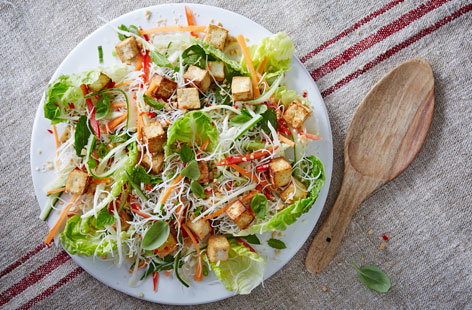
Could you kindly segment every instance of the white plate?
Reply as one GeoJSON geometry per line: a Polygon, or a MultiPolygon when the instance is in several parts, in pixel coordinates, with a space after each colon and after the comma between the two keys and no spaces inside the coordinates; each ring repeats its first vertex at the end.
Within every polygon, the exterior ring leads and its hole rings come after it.
{"type": "MultiPolygon", "coordinates": [[[[312,102],[317,120],[313,118],[307,122],[311,128],[317,124],[323,140],[312,143],[308,151],[321,159],[324,164],[326,173],[326,182],[316,202],[309,212],[286,230],[281,238],[288,247],[275,256],[273,249],[265,246],[257,246],[258,251],[266,258],[265,280],[271,276],[285,265],[297,252],[311,233],[319,217],[326,199],[331,179],[332,165],[332,136],[327,111],[317,86],[300,62],[294,58],[293,67],[287,75],[287,85],[299,92],[306,90],[308,94],[308,99],[312,102]]],[[[158,293],[152,291],[151,278],[137,287],[129,287],[128,282],[129,274],[126,267],[119,268],[110,263],[72,255],[75,262],[98,280],[111,287],[132,296],[137,296],[149,301],[167,304],[188,305],[206,303],[223,299],[235,295],[227,290],[214,277],[199,283],[193,282],[190,288],[185,288],[173,277],[161,276],[158,293]]],[[[111,27],[104,25],[95,31],[85,39],[69,54],[56,71],[51,80],[62,74],[68,74],[94,68],[98,65],[97,46],[103,45],[105,66],[120,62],[111,55],[114,46],[118,41],[116,33],[111,27]]],[[[37,111],[33,127],[31,147],[31,169],[35,191],[40,207],[44,207],[46,200],[44,187],[54,179],[54,172],[50,171],[42,172],[37,169],[45,166],[47,161],[54,157],[54,144],[52,136],[46,130],[51,128],[49,121],[43,117],[44,96],[37,111]]],[[[197,24],[205,25],[211,22],[224,22],[223,26],[229,30],[232,35],[243,34],[250,39],[249,44],[255,44],[261,39],[272,34],[265,28],[253,21],[236,13],[212,6],[193,4],[187,4],[195,14],[197,24]]],[[[155,27],[158,18],[167,18],[168,24],[174,24],[174,18],[178,19],[177,24],[185,25],[184,4],[164,4],[137,10],[114,19],[111,24],[115,26],[133,24],[148,28],[155,27]],[[146,20],[145,14],[147,10],[152,12],[151,20],[146,20]]],[[[57,212],[51,215],[48,225],[52,226],[57,217],[57,212]]]]}

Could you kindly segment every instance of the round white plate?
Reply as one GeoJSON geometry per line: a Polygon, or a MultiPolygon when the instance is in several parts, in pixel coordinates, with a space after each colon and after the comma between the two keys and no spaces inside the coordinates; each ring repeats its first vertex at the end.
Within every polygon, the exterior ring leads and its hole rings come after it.
{"type": "MultiPolygon", "coordinates": [[[[316,120],[313,116],[307,123],[309,128],[318,128],[324,140],[311,143],[308,152],[319,157],[325,165],[326,182],[316,202],[309,212],[288,228],[281,238],[288,247],[276,255],[273,249],[267,246],[256,246],[257,250],[266,259],[265,280],[282,268],[296,253],[307,239],[317,222],[326,199],[331,179],[332,165],[332,136],[327,111],[317,86],[300,62],[294,58],[293,67],[286,76],[287,86],[300,92],[307,90],[308,98],[313,104],[316,120]]],[[[129,274],[126,266],[119,268],[110,263],[72,255],[73,260],[94,277],[105,284],[124,293],[150,301],[165,304],[190,305],[216,301],[235,295],[225,289],[221,283],[213,276],[200,283],[192,282],[190,289],[184,287],[173,277],[161,276],[158,292],[153,291],[150,277],[136,288],[128,285],[129,274]]],[[[145,29],[155,27],[157,19],[166,18],[168,25],[175,24],[186,25],[184,6],[188,5],[194,13],[197,24],[204,25],[211,23],[224,22],[223,27],[229,30],[232,35],[243,34],[250,39],[249,44],[255,44],[272,33],[257,23],[236,13],[212,6],[193,4],[164,4],[137,10],[114,19],[110,23],[116,27],[122,24],[128,25],[132,24],[141,26],[145,29]],[[144,13],[148,10],[152,12],[151,19],[146,20],[144,13]]],[[[53,75],[51,81],[60,75],[74,73],[94,68],[98,65],[97,46],[102,45],[104,53],[104,65],[110,65],[120,62],[111,54],[118,40],[116,32],[109,26],[103,25],[80,43],[65,59],[53,75]]],[[[44,96],[37,111],[33,127],[31,147],[31,168],[35,191],[40,207],[44,207],[46,200],[44,187],[55,178],[53,170],[42,170],[54,156],[54,142],[52,136],[47,130],[51,128],[49,121],[43,117],[44,96]]],[[[53,212],[48,223],[51,227],[57,218],[57,212],[53,212]]],[[[267,234],[266,239],[271,237],[267,234]]]]}

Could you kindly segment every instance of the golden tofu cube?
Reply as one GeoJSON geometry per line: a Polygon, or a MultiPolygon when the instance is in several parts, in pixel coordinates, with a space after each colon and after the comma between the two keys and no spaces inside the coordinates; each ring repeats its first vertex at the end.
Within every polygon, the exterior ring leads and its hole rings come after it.
{"type": "Polygon", "coordinates": [[[198,161],[198,165],[200,172],[200,176],[197,182],[201,183],[205,183],[211,181],[212,177],[212,174],[210,170],[209,171],[208,163],[205,161],[198,161]]]}
{"type": "Polygon", "coordinates": [[[209,70],[205,70],[193,65],[190,65],[187,70],[183,76],[183,77],[186,82],[190,82],[204,92],[206,92],[209,87],[211,83],[211,78],[208,71],[209,70]]]}
{"type": "Polygon", "coordinates": [[[290,204],[300,199],[305,198],[307,197],[308,193],[306,186],[297,180],[295,178],[291,184],[284,190],[281,192],[280,196],[283,201],[288,204],[290,204]]]}
{"type": "Polygon", "coordinates": [[[207,65],[209,71],[215,80],[219,82],[223,82],[225,78],[224,67],[224,63],[220,61],[208,61],[207,65]]]}
{"type": "Polygon", "coordinates": [[[155,74],[151,79],[148,88],[145,93],[147,95],[153,97],[157,99],[164,99],[166,100],[172,96],[177,88],[178,84],[170,79],[159,74],[155,74]]]}
{"type": "Polygon", "coordinates": [[[277,187],[285,186],[286,185],[290,183],[291,179],[292,172],[292,168],[290,164],[286,159],[282,157],[278,157],[278,158],[273,159],[271,163],[269,164],[271,176],[273,180],[273,184],[277,187]]]}
{"type": "Polygon", "coordinates": [[[209,220],[203,220],[201,219],[194,222],[191,220],[187,222],[187,226],[189,227],[191,231],[197,235],[200,240],[203,240],[210,234],[211,230],[211,226],[209,220]]]}
{"type": "Polygon", "coordinates": [[[228,36],[228,32],[225,28],[221,27],[211,24],[210,23],[207,27],[204,42],[206,42],[218,49],[223,50],[225,46],[226,40],[228,36]]]}
{"type": "Polygon", "coordinates": [[[155,250],[156,254],[161,258],[162,258],[173,253],[178,247],[176,240],[173,234],[171,232],[168,237],[164,244],[155,250]]]}
{"type": "Polygon", "coordinates": [[[149,170],[150,169],[153,174],[160,174],[162,170],[164,162],[164,154],[160,153],[154,154],[155,155],[148,153],[144,154],[141,161],[141,165],[147,170],[149,170]]]}
{"type": "Polygon", "coordinates": [[[144,127],[143,131],[146,144],[148,145],[148,148],[149,152],[153,153],[162,152],[163,150],[163,145],[165,141],[166,137],[165,136],[165,132],[159,122],[153,122],[144,127]]]}
{"type": "Polygon", "coordinates": [[[222,235],[213,235],[208,239],[207,255],[211,263],[216,263],[219,261],[224,261],[228,260],[229,255],[230,245],[226,237],[222,235]]]}
{"type": "Polygon", "coordinates": [[[246,210],[246,208],[242,203],[240,200],[237,200],[231,204],[226,211],[226,213],[233,221],[240,217],[246,210]]]}
{"type": "Polygon", "coordinates": [[[242,230],[246,228],[250,225],[254,218],[254,217],[253,213],[249,210],[247,210],[244,212],[236,219],[234,221],[238,227],[242,230]]]}
{"type": "Polygon", "coordinates": [[[250,77],[239,76],[235,76],[232,80],[232,94],[234,101],[246,101],[252,99],[253,99],[253,89],[250,77]]]}
{"type": "Polygon", "coordinates": [[[198,109],[201,107],[199,95],[199,92],[197,88],[180,88],[178,89],[177,90],[177,107],[180,109],[198,109]]]}
{"type": "Polygon", "coordinates": [[[81,170],[75,169],[70,172],[65,185],[65,191],[74,194],[82,194],[86,191],[90,181],[90,176],[85,172],[81,170]]]}
{"type": "Polygon", "coordinates": [[[102,90],[111,82],[111,78],[109,78],[106,74],[102,73],[101,72],[98,78],[95,82],[91,84],[87,84],[87,86],[90,92],[96,92],[102,90]]]}
{"type": "Polygon", "coordinates": [[[116,52],[118,56],[122,62],[128,64],[132,64],[132,63],[139,54],[139,48],[135,37],[130,37],[126,39],[117,44],[115,47],[116,52]]]}
{"type": "Polygon", "coordinates": [[[311,109],[307,106],[298,101],[293,101],[285,111],[284,116],[284,118],[290,126],[296,129],[297,129],[301,126],[311,113],[311,109]]]}

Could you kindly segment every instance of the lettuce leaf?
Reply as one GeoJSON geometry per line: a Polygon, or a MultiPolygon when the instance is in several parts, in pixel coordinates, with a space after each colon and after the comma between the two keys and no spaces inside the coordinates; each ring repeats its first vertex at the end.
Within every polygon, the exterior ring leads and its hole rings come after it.
{"type": "Polygon", "coordinates": [[[248,294],[263,281],[264,261],[257,253],[252,252],[247,248],[233,240],[230,240],[230,245],[229,258],[227,261],[215,263],[209,263],[216,276],[224,285],[226,289],[241,294],[248,294]]]}
{"type": "Polygon", "coordinates": [[[64,248],[66,250],[71,254],[76,254],[87,256],[102,256],[110,253],[116,249],[116,240],[111,239],[110,235],[107,235],[101,232],[97,232],[96,221],[95,217],[90,217],[83,219],[79,215],[75,215],[68,220],[64,230],[60,235],[61,240],[64,248]]]}
{"type": "Polygon", "coordinates": [[[182,117],[176,120],[169,128],[167,132],[167,142],[165,150],[166,156],[176,151],[175,150],[175,143],[180,142],[188,143],[200,145],[207,140],[209,140],[208,150],[211,151],[218,145],[219,134],[216,126],[212,125],[213,121],[208,115],[200,111],[193,111],[186,114],[182,117]]]}
{"type": "Polygon", "coordinates": [[[204,50],[206,54],[210,55],[215,58],[218,59],[223,62],[229,67],[233,70],[237,71],[241,73],[245,73],[245,71],[241,65],[235,61],[226,56],[222,51],[218,49],[199,39],[194,38],[196,39],[193,39],[193,43],[198,45],[204,50]]]}
{"type": "Polygon", "coordinates": [[[311,180],[311,189],[308,197],[299,200],[272,216],[268,221],[253,225],[246,229],[241,231],[238,235],[244,236],[253,234],[257,234],[265,232],[282,231],[295,222],[300,216],[309,211],[316,200],[323,185],[325,180],[324,168],[322,162],[316,157],[312,155],[304,158],[310,163],[311,172],[309,172],[311,180]]]}

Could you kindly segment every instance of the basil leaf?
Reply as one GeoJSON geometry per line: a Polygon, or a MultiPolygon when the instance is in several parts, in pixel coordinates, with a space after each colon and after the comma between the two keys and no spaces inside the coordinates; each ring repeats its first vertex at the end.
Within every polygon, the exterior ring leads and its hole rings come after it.
{"type": "Polygon", "coordinates": [[[270,123],[275,130],[277,130],[278,125],[277,120],[277,116],[275,110],[271,108],[268,109],[262,114],[263,118],[260,123],[263,130],[269,133],[270,131],[269,127],[268,126],[268,122],[270,122],[270,123]]]}
{"type": "Polygon", "coordinates": [[[358,280],[368,288],[374,291],[381,293],[385,293],[389,291],[391,287],[391,282],[389,278],[382,270],[377,267],[373,266],[365,266],[359,267],[353,264],[352,266],[358,271],[358,280]]]}
{"type": "Polygon", "coordinates": [[[248,243],[253,244],[260,245],[261,243],[257,236],[255,235],[250,235],[246,236],[242,236],[241,238],[248,242],[248,243]]]}
{"type": "Polygon", "coordinates": [[[190,185],[191,190],[194,195],[199,198],[206,198],[206,193],[205,195],[204,189],[201,184],[196,181],[192,181],[190,185]]]}
{"type": "Polygon", "coordinates": [[[156,109],[161,109],[165,108],[165,105],[161,103],[153,98],[149,96],[144,94],[143,97],[145,103],[152,107],[156,109]]]}
{"type": "MultiPolygon", "coordinates": [[[[139,35],[139,31],[137,27],[134,25],[132,25],[128,26],[128,27],[123,24],[118,27],[119,31],[120,30],[133,33],[137,35],[139,35]]],[[[118,33],[118,39],[122,41],[129,37],[130,36],[123,35],[125,34],[118,33]]]]}
{"type": "Polygon", "coordinates": [[[97,120],[103,119],[104,118],[109,114],[110,110],[111,99],[111,95],[107,94],[102,94],[96,102],[95,105],[95,115],[97,120]]]}
{"type": "Polygon", "coordinates": [[[187,163],[194,159],[195,159],[195,154],[193,150],[186,144],[184,144],[181,148],[179,154],[181,159],[183,163],[187,163]]]}
{"type": "Polygon", "coordinates": [[[200,46],[196,45],[193,45],[183,51],[182,56],[183,63],[186,65],[193,65],[197,66],[201,68],[205,68],[206,66],[206,59],[207,57],[205,51],[200,46]]]}
{"type": "Polygon", "coordinates": [[[121,135],[109,135],[110,142],[117,143],[122,143],[127,141],[130,137],[128,134],[125,134],[121,135]]]}
{"type": "Polygon", "coordinates": [[[142,248],[145,250],[154,250],[158,248],[165,243],[170,233],[169,223],[162,221],[155,221],[151,226],[145,233],[142,240],[142,248]]]}
{"type": "Polygon", "coordinates": [[[198,180],[200,176],[200,172],[197,161],[193,160],[191,161],[190,161],[188,165],[182,169],[180,175],[196,181],[197,180],[198,180]]]}
{"type": "Polygon", "coordinates": [[[97,146],[97,151],[100,158],[103,158],[109,151],[109,149],[106,144],[102,143],[97,146]]]}
{"type": "Polygon", "coordinates": [[[96,225],[96,226],[101,227],[113,224],[115,221],[116,220],[114,216],[110,214],[108,208],[104,208],[97,214],[96,225]]]}
{"type": "Polygon", "coordinates": [[[74,147],[76,151],[77,156],[82,157],[83,157],[82,153],[82,149],[87,145],[89,137],[91,133],[87,123],[88,122],[87,117],[83,115],[83,116],[80,117],[76,126],[75,135],[74,147]]]}
{"type": "Polygon", "coordinates": [[[252,118],[252,117],[246,109],[243,109],[241,114],[236,116],[235,117],[231,119],[231,122],[235,124],[244,124],[251,120],[252,118]]]}
{"type": "Polygon", "coordinates": [[[231,89],[229,88],[224,87],[224,92],[221,88],[217,87],[215,90],[214,95],[215,93],[216,104],[225,105],[230,105],[231,103],[231,98],[230,93],[231,95],[231,89]]]}
{"type": "Polygon", "coordinates": [[[268,240],[268,245],[272,247],[272,248],[279,249],[285,249],[286,247],[285,243],[283,241],[276,239],[272,238],[268,240]]]}
{"type": "Polygon", "coordinates": [[[172,64],[169,61],[165,56],[156,51],[150,51],[149,54],[154,64],[158,65],[156,66],[164,67],[173,68],[172,64]]]}
{"type": "MultiPolygon", "coordinates": [[[[141,166],[137,166],[132,172],[130,176],[131,180],[135,183],[138,184],[145,183],[143,184],[155,185],[163,181],[160,177],[154,175],[148,174],[145,168],[141,166]]],[[[148,155],[143,155],[146,156],[148,155]]]]}
{"type": "Polygon", "coordinates": [[[265,195],[263,194],[258,193],[252,198],[250,206],[252,210],[253,210],[257,217],[262,218],[262,219],[266,217],[267,207],[267,199],[265,195]]]}

